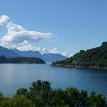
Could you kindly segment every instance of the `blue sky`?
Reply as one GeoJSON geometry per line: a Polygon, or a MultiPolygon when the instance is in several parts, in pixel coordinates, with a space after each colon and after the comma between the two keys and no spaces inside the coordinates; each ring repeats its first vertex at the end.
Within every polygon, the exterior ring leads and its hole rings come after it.
{"type": "MultiPolygon", "coordinates": [[[[87,49],[101,45],[102,41],[107,41],[107,0],[0,0],[0,16],[3,15],[9,16],[13,23],[17,24],[22,26],[28,30],[43,32],[49,32],[53,34],[54,36],[51,40],[35,41],[32,44],[38,47],[50,49],[54,48],[58,48],[61,52],[66,51],[67,51],[73,54],[77,52],[82,49],[87,49]]],[[[0,34],[2,38],[4,33],[6,33],[6,31],[3,27],[0,33],[0,34]]]]}

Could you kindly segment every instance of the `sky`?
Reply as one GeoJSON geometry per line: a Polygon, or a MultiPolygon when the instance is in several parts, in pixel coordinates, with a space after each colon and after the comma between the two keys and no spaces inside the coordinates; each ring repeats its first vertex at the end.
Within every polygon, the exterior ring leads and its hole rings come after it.
{"type": "Polygon", "coordinates": [[[41,52],[42,53],[60,53],[64,55],[69,56],[74,54],[80,50],[84,50],[100,46],[102,42],[107,41],[107,0],[0,0],[0,45],[3,46],[10,48],[16,48],[20,50],[37,50],[41,52]]]}

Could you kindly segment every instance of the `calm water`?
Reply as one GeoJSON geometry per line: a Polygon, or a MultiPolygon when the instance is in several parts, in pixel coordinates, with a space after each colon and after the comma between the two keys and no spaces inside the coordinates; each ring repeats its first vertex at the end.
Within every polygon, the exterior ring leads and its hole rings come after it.
{"type": "Polygon", "coordinates": [[[102,93],[107,99],[107,70],[93,70],[83,69],[65,68],[55,68],[48,66],[50,65],[45,64],[41,65],[29,64],[0,64],[0,91],[6,94],[6,95],[10,95],[14,94],[17,89],[20,88],[24,87],[28,87],[31,85],[32,81],[39,80],[47,80],[51,82],[53,88],[60,88],[64,89],[68,87],[75,87],[79,89],[83,89],[89,91],[89,92],[93,90],[99,93],[102,93]]]}

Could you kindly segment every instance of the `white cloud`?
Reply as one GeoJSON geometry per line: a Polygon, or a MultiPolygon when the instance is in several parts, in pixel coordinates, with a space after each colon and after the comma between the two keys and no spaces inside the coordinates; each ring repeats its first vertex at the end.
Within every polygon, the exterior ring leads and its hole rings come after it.
{"type": "Polygon", "coordinates": [[[56,48],[54,48],[50,50],[50,52],[56,54],[60,53],[60,51],[56,48]]]}
{"type": "Polygon", "coordinates": [[[43,54],[46,53],[50,53],[50,51],[48,49],[44,48],[39,51],[43,54]]]}
{"type": "Polygon", "coordinates": [[[60,54],[69,58],[70,57],[74,54],[71,54],[71,53],[67,51],[61,52],[56,48],[50,49],[50,50],[46,48],[40,49],[42,48],[39,48],[39,52],[43,53],[41,54],[47,53],[60,54]]]}
{"type": "MultiPolygon", "coordinates": [[[[42,40],[50,39],[54,36],[53,35],[52,33],[45,33],[41,32],[33,31],[28,30],[21,26],[13,23],[10,19],[11,18],[5,15],[1,15],[3,16],[0,16],[0,27],[5,26],[7,27],[7,32],[5,36],[4,34],[4,36],[0,38],[0,45],[8,48],[16,48],[16,49],[24,51],[25,49],[26,51],[29,50],[38,51],[42,53],[42,54],[44,53],[48,53],[61,54],[61,52],[56,48],[50,49],[50,50],[46,48],[41,49],[40,47],[35,47],[33,44],[33,42],[41,41],[42,40]]],[[[62,55],[69,57],[69,53],[65,52],[63,52],[62,55]]]]}
{"type": "Polygon", "coordinates": [[[39,50],[42,54],[47,53],[60,54],[60,51],[56,48],[51,49],[43,48],[44,49],[39,48],[39,50]]]}
{"type": "Polygon", "coordinates": [[[8,43],[21,43],[25,41],[25,40],[28,41],[33,41],[46,39],[50,39],[52,37],[52,33],[45,33],[33,31],[29,31],[24,28],[21,26],[14,24],[11,22],[10,21],[7,25],[7,27],[8,31],[6,35],[1,38],[1,41],[4,41],[8,43]]]}
{"type": "Polygon", "coordinates": [[[12,48],[20,44],[21,46],[21,44],[24,45],[22,44],[26,42],[24,41],[28,42],[28,40],[31,44],[33,41],[38,41],[46,39],[49,39],[53,37],[53,34],[51,33],[46,33],[34,31],[30,31],[19,25],[13,23],[8,16],[4,15],[3,14],[0,18],[0,27],[4,26],[4,25],[6,26],[8,31],[7,31],[6,35],[5,35],[1,38],[0,39],[0,45],[7,47],[12,47],[12,48]]]}
{"type": "Polygon", "coordinates": [[[72,54],[70,53],[71,52],[65,51],[61,54],[64,56],[68,57],[68,58],[72,56],[72,54]]]}
{"type": "Polygon", "coordinates": [[[2,15],[0,18],[0,27],[2,27],[2,26],[7,24],[10,20],[11,19],[7,16],[6,15],[2,15]]]}
{"type": "MultiPolygon", "coordinates": [[[[17,43],[19,44],[16,46],[15,47],[16,48],[17,46],[17,49],[23,51],[33,50],[33,48],[30,42],[25,40],[21,43],[17,43]]],[[[13,48],[14,48],[14,47],[13,47],[13,48]]]]}

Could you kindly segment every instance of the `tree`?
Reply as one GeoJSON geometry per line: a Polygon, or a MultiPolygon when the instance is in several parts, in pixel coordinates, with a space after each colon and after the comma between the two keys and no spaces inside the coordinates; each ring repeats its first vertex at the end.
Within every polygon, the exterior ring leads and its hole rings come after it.
{"type": "Polygon", "coordinates": [[[3,96],[4,95],[0,93],[0,107],[56,107],[54,106],[59,107],[107,107],[105,98],[101,95],[94,93],[96,92],[91,92],[89,96],[88,96],[86,91],[80,91],[75,88],[67,88],[66,90],[58,89],[51,89],[50,84],[51,83],[47,81],[43,81],[39,80],[37,81],[32,83],[32,85],[28,91],[26,88],[22,88],[18,89],[15,96],[11,97],[7,97],[3,96]]]}
{"type": "Polygon", "coordinates": [[[28,92],[29,91],[25,88],[21,88],[17,90],[16,95],[18,95],[27,96],[28,92]]]}
{"type": "Polygon", "coordinates": [[[11,98],[9,103],[10,107],[37,107],[35,106],[34,105],[31,100],[30,100],[24,96],[16,96],[12,98],[12,100],[11,98]]]}
{"type": "Polygon", "coordinates": [[[86,107],[87,107],[88,103],[88,98],[87,91],[83,91],[83,89],[80,93],[79,97],[80,105],[86,107]]]}
{"type": "Polygon", "coordinates": [[[66,98],[67,96],[66,97],[66,92],[64,90],[58,89],[59,90],[54,90],[49,93],[50,106],[63,106],[67,104],[66,98]]]}
{"type": "Polygon", "coordinates": [[[35,82],[33,82],[31,87],[29,88],[30,92],[33,96],[42,95],[45,93],[47,93],[51,88],[51,83],[47,81],[38,80],[35,82]]]}
{"type": "Polygon", "coordinates": [[[101,95],[96,95],[96,93],[95,92],[91,92],[89,98],[88,99],[88,103],[89,107],[106,107],[106,103],[105,98],[101,95]]]}
{"type": "Polygon", "coordinates": [[[45,104],[43,105],[47,105],[48,103],[48,93],[51,89],[51,83],[48,81],[37,80],[37,81],[32,83],[31,87],[29,89],[28,97],[34,101],[36,98],[38,101],[38,97],[40,99],[41,98],[43,102],[41,102],[45,104]]]}
{"type": "Polygon", "coordinates": [[[67,103],[72,107],[78,106],[79,104],[79,100],[80,92],[75,88],[69,88],[66,90],[67,96],[67,103]]]}

